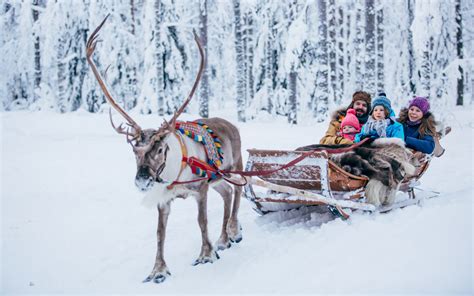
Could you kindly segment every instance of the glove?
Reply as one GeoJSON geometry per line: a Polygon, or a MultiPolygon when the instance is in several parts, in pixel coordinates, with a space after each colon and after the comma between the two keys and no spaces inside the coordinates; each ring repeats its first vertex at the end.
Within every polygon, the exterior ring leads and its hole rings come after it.
{"type": "Polygon", "coordinates": [[[371,129],[373,130],[365,131],[363,132],[361,136],[361,139],[368,138],[376,138],[378,135],[375,129],[371,129]]]}

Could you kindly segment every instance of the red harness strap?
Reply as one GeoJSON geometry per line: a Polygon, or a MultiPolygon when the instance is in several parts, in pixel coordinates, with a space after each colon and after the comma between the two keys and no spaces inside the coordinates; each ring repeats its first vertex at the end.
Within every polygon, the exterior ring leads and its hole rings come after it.
{"type": "Polygon", "coordinates": [[[182,158],[180,171],[175,181],[174,181],[169,185],[167,187],[168,190],[172,189],[176,185],[185,184],[202,181],[211,179],[211,177],[209,172],[213,173],[218,174],[218,170],[205,162],[193,156],[189,157],[187,155],[187,150],[183,140],[180,133],[174,132],[180,144],[182,153],[182,158]],[[178,181],[181,175],[187,165],[189,166],[194,174],[197,172],[197,168],[208,172],[208,177],[199,178],[186,181],[178,181]]]}
{"type": "MultiPolygon", "coordinates": [[[[202,161],[197,158],[192,156],[186,159],[187,163],[190,167],[193,173],[196,174],[197,174],[197,170],[198,168],[202,170],[207,172],[208,177],[211,178],[210,172],[215,173],[217,172],[217,169],[202,161]]],[[[183,160],[184,162],[184,158],[183,156],[183,160]]]]}

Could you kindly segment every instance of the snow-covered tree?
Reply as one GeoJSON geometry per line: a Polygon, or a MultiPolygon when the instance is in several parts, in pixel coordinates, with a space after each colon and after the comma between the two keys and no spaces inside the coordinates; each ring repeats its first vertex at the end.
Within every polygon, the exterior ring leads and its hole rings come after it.
{"type": "Polygon", "coordinates": [[[336,5],[335,0],[329,0],[327,4],[328,31],[328,37],[327,35],[328,43],[328,49],[329,79],[329,96],[334,103],[337,99],[337,93],[336,88],[337,90],[336,79],[336,58],[337,54],[336,33],[336,5]]]}
{"type": "Polygon", "coordinates": [[[275,22],[273,13],[270,5],[268,5],[264,8],[265,14],[265,18],[264,19],[266,23],[264,23],[262,41],[264,49],[263,59],[261,63],[263,68],[262,83],[263,96],[266,96],[265,104],[263,108],[265,110],[270,114],[274,114],[274,103],[272,99],[273,95],[274,85],[274,74],[276,71],[275,69],[276,65],[274,51],[274,35],[275,30],[273,28],[275,22]]]}
{"type": "Polygon", "coordinates": [[[416,65],[414,48],[413,41],[413,35],[412,26],[414,19],[414,7],[413,2],[416,0],[407,0],[408,24],[407,32],[408,54],[408,81],[410,94],[412,95],[416,94],[417,89],[414,75],[415,71],[415,67],[416,65]]]}
{"type": "Polygon", "coordinates": [[[374,0],[366,0],[365,3],[365,60],[364,83],[364,89],[368,92],[374,94],[376,90],[376,83],[375,79],[376,69],[376,49],[375,44],[376,38],[375,13],[374,0]]]}
{"type": "MultiPolygon", "coordinates": [[[[463,40],[463,26],[461,8],[461,0],[455,0],[455,9],[456,31],[456,52],[458,60],[463,60],[463,49],[464,45],[463,40]]],[[[457,96],[456,105],[463,105],[464,99],[464,70],[462,65],[458,65],[459,76],[457,79],[457,96]]]]}
{"type": "Polygon", "coordinates": [[[376,86],[377,92],[384,91],[385,87],[385,77],[384,73],[385,69],[384,58],[384,13],[383,6],[381,0],[376,1],[375,15],[376,13],[376,80],[377,82],[376,86]]]}
{"type": "Polygon", "coordinates": [[[355,33],[354,27],[355,23],[355,17],[349,12],[354,11],[354,7],[353,3],[349,3],[345,5],[345,11],[347,11],[342,26],[344,27],[345,35],[344,41],[346,45],[344,49],[344,58],[345,56],[344,67],[345,71],[344,80],[348,82],[344,84],[344,91],[345,97],[354,91],[353,87],[355,79],[354,78],[354,73],[355,71],[352,67],[354,59],[353,60],[353,55],[355,51],[354,47],[354,43],[352,42],[354,33],[355,33]]]}
{"type": "Polygon", "coordinates": [[[40,11],[45,5],[44,0],[33,0],[32,6],[33,26],[34,55],[34,101],[37,101],[39,98],[39,93],[38,93],[40,86],[42,77],[41,66],[41,52],[40,33],[38,24],[39,22],[39,17],[40,11]]]}
{"type": "MultiPolygon", "coordinates": [[[[208,118],[209,116],[209,82],[208,65],[205,65],[200,84],[199,90],[199,114],[201,117],[208,118]]],[[[201,0],[200,3],[200,41],[203,47],[205,57],[209,56],[208,55],[208,1],[206,0],[201,0]]]]}
{"type": "Polygon", "coordinates": [[[246,87],[245,99],[247,108],[251,103],[255,95],[254,68],[254,50],[255,46],[254,37],[254,18],[254,11],[255,7],[252,6],[250,2],[243,6],[243,11],[242,20],[243,26],[242,31],[242,35],[244,50],[244,60],[246,83],[245,89],[246,87]]]}
{"type": "Polygon", "coordinates": [[[254,67],[254,78],[255,94],[250,105],[251,110],[255,108],[256,112],[263,111],[273,115],[275,111],[273,97],[274,83],[273,75],[276,71],[276,65],[274,61],[274,46],[275,48],[273,33],[275,32],[274,27],[275,20],[274,19],[275,16],[273,12],[275,3],[263,1],[256,8],[256,14],[261,15],[261,18],[256,20],[257,21],[256,26],[261,28],[260,31],[255,33],[254,62],[259,67],[254,67]]]}
{"type": "MultiPolygon", "coordinates": [[[[289,55],[297,56],[298,54],[297,48],[293,48],[292,52],[287,55],[287,59],[292,59],[288,61],[289,79],[289,90],[290,92],[288,100],[288,122],[291,124],[297,124],[297,105],[298,107],[297,98],[297,73],[298,63],[295,58],[291,58],[289,55]]],[[[292,26],[297,16],[297,5],[296,0],[291,0],[289,7],[289,26],[292,26]]],[[[291,38],[295,34],[290,34],[287,35],[291,38]]],[[[291,33],[291,28],[289,30],[291,33]]]]}
{"type": "Polygon", "coordinates": [[[235,106],[235,71],[231,70],[236,68],[236,63],[234,45],[234,35],[232,32],[234,24],[233,19],[232,1],[208,1],[208,51],[207,64],[209,76],[209,96],[212,101],[210,113],[213,110],[222,110],[227,102],[231,101],[233,106],[235,106]]]}
{"type": "Polygon", "coordinates": [[[346,61],[345,52],[345,48],[348,46],[346,28],[344,24],[346,11],[342,5],[337,8],[337,22],[336,36],[337,44],[336,53],[337,59],[336,72],[335,97],[334,102],[336,106],[340,105],[346,96],[345,91],[345,80],[346,68],[345,59],[346,61]]]}
{"type": "Polygon", "coordinates": [[[245,99],[246,99],[246,88],[247,84],[246,80],[245,63],[245,57],[242,27],[241,8],[241,0],[233,0],[234,21],[234,25],[236,60],[237,67],[236,68],[236,96],[238,120],[245,123],[246,119],[245,108],[247,103],[245,99]]]}
{"type": "Polygon", "coordinates": [[[429,96],[431,89],[431,83],[432,65],[431,54],[433,47],[433,37],[429,36],[428,40],[425,41],[425,45],[422,51],[420,69],[418,72],[420,83],[420,87],[417,94],[425,96],[429,96]]]}
{"type": "Polygon", "coordinates": [[[5,110],[10,110],[27,109],[34,101],[33,89],[34,65],[34,49],[33,34],[32,30],[33,26],[31,12],[32,14],[32,8],[30,3],[11,2],[3,4],[3,16],[2,25],[4,26],[0,35],[2,39],[2,54],[0,54],[5,71],[0,74],[2,78],[0,83],[2,91],[6,85],[4,96],[2,96],[2,105],[5,110]]]}
{"type": "Polygon", "coordinates": [[[365,30],[366,26],[365,23],[364,4],[357,2],[355,2],[355,32],[354,39],[355,57],[354,59],[355,69],[354,73],[356,81],[355,82],[355,87],[358,89],[363,89],[364,87],[365,68],[364,67],[366,57],[364,49],[365,47],[365,30]]]}
{"type": "Polygon", "coordinates": [[[157,98],[158,115],[163,116],[165,113],[165,81],[164,83],[165,75],[165,46],[163,40],[164,39],[163,24],[165,11],[163,5],[163,0],[155,0],[154,3],[154,37],[153,35],[154,45],[155,61],[154,65],[156,68],[156,79],[155,83],[154,92],[157,98]]]}
{"type": "Polygon", "coordinates": [[[328,99],[328,49],[326,40],[327,32],[327,21],[326,12],[327,8],[326,1],[322,0],[317,0],[318,7],[319,25],[317,29],[318,33],[318,44],[316,50],[316,58],[318,62],[318,70],[316,74],[316,93],[313,104],[313,113],[319,123],[320,122],[324,121],[327,113],[329,104],[328,99]]]}
{"type": "Polygon", "coordinates": [[[50,9],[57,22],[53,24],[55,28],[53,35],[56,36],[55,49],[55,57],[52,61],[56,71],[55,79],[57,88],[53,86],[56,94],[57,110],[61,112],[68,112],[77,110],[83,102],[82,92],[84,80],[88,66],[86,62],[85,55],[86,32],[88,27],[87,19],[87,14],[77,14],[76,11],[89,11],[84,3],[78,1],[73,4],[64,2],[51,3],[50,9]]]}

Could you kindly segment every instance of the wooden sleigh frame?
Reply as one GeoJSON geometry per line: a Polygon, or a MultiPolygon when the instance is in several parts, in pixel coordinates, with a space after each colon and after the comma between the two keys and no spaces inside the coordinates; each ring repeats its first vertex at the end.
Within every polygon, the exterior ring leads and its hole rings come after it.
{"type": "MultiPolygon", "coordinates": [[[[345,171],[329,159],[329,154],[324,151],[315,151],[303,160],[295,165],[258,178],[257,177],[247,178],[248,183],[245,187],[244,193],[246,198],[253,204],[253,209],[260,214],[296,208],[305,205],[320,205],[327,206],[332,212],[346,218],[350,215],[347,209],[374,212],[386,212],[398,208],[420,203],[424,198],[415,196],[414,190],[418,184],[418,181],[428,168],[432,157],[428,155],[416,170],[415,175],[403,180],[398,190],[407,193],[407,199],[390,205],[377,207],[364,201],[364,191],[369,179],[364,176],[356,176],[345,171]],[[266,192],[258,191],[257,187],[263,188],[266,192]]],[[[249,149],[249,156],[246,166],[246,171],[263,171],[274,170],[305,153],[300,151],[266,150],[249,149]]]]}

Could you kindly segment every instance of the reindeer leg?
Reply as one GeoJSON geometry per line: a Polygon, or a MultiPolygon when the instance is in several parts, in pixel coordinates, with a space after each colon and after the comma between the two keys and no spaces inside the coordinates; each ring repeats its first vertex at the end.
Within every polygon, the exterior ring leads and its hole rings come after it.
{"type": "Polygon", "coordinates": [[[201,187],[199,191],[199,196],[197,197],[198,209],[198,221],[201,231],[202,239],[202,243],[201,252],[199,256],[193,263],[194,266],[200,264],[208,263],[212,263],[219,258],[218,254],[213,248],[208,236],[208,230],[207,225],[208,221],[207,216],[207,194],[209,186],[206,182],[201,187]]]}
{"type": "MultiPolygon", "coordinates": [[[[239,243],[242,239],[242,228],[238,220],[238,214],[242,192],[242,187],[240,186],[234,186],[234,197],[232,211],[231,215],[230,220],[227,226],[227,232],[232,242],[239,243]]],[[[241,170],[242,165],[239,165],[241,166],[236,169],[241,170]]]]}
{"type": "Polygon", "coordinates": [[[217,250],[223,250],[231,247],[231,243],[227,231],[227,227],[230,215],[231,210],[232,194],[232,187],[223,182],[213,188],[222,196],[224,204],[224,210],[222,227],[221,234],[216,244],[217,250]]]}
{"type": "Polygon", "coordinates": [[[167,277],[171,275],[168,269],[163,255],[164,251],[164,243],[166,234],[166,230],[167,222],[170,210],[170,202],[158,206],[159,217],[158,217],[157,240],[157,251],[154,268],[150,274],[143,282],[148,282],[152,280],[156,283],[160,283],[164,281],[167,277]]]}

